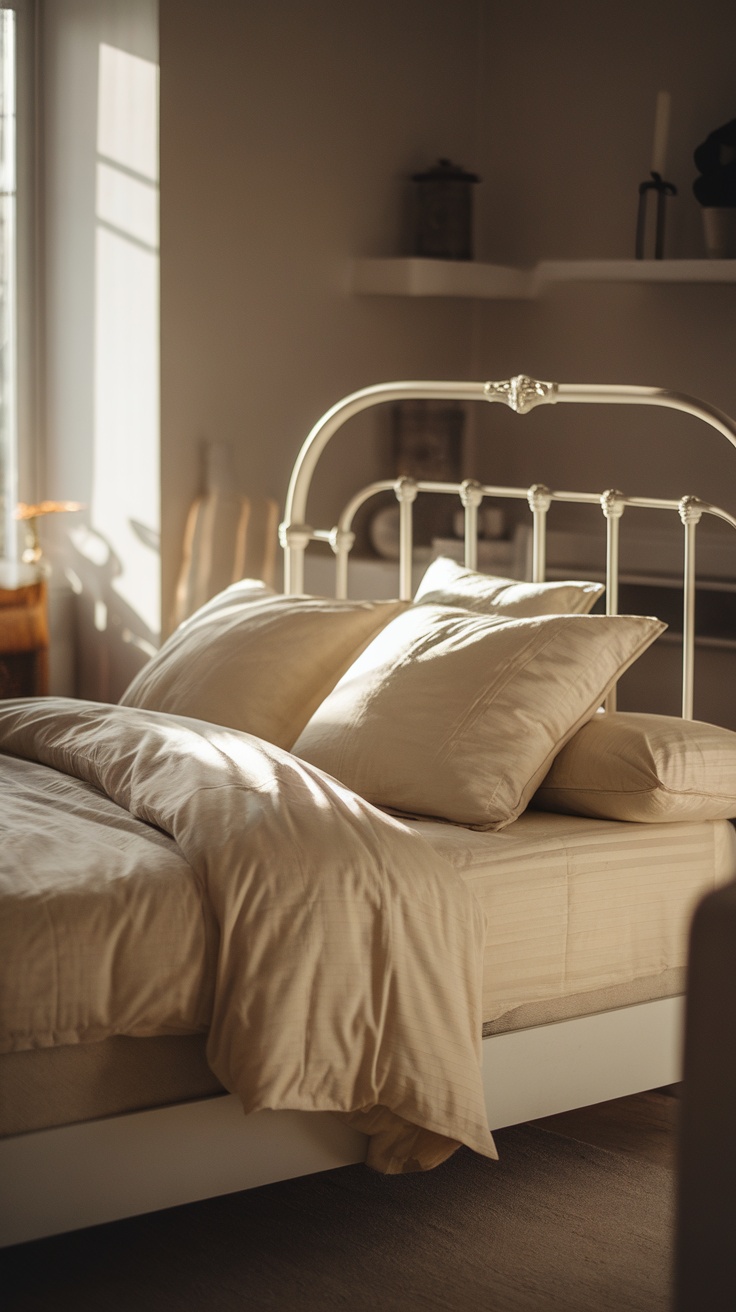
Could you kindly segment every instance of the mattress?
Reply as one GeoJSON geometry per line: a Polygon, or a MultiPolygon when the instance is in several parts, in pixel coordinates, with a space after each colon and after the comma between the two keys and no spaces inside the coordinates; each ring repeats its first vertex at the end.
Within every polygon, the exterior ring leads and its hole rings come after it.
{"type": "Polygon", "coordinates": [[[736,875],[736,832],[730,822],[642,824],[587,819],[528,810],[512,825],[496,833],[468,831],[440,821],[415,821],[411,823],[455,868],[472,888],[487,914],[483,985],[484,1033],[496,1032],[672,994],[683,991],[689,921],[696,902],[706,892],[736,875]]]}
{"type": "MultiPolygon", "coordinates": [[[[528,811],[511,826],[497,833],[472,832],[438,821],[415,821],[411,824],[455,867],[483,905],[487,920],[483,986],[484,1034],[498,1033],[683,992],[689,918],[701,895],[736,875],[736,832],[730,823],[637,825],[528,811]]],[[[205,1034],[190,1035],[111,1039],[0,1056],[0,1136],[222,1093],[204,1058],[205,1034]]]]}

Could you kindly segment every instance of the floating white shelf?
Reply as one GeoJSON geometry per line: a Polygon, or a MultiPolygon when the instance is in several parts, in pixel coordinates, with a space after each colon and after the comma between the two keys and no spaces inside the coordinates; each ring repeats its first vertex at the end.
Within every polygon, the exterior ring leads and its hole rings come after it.
{"type": "Polygon", "coordinates": [[[381,259],[357,259],[353,265],[352,290],[357,294],[499,299],[533,299],[554,284],[584,281],[590,282],[661,283],[736,283],[736,259],[630,260],[583,260],[543,261],[528,269],[471,261],[450,261],[409,257],[381,259]]]}
{"type": "Polygon", "coordinates": [[[607,260],[545,261],[537,265],[534,273],[542,285],[553,282],[586,281],[602,282],[711,283],[725,283],[736,282],[736,260],[704,259],[657,260],[607,260]]]}
{"type": "Polygon", "coordinates": [[[534,296],[532,271],[472,261],[450,261],[420,258],[390,258],[386,259],[358,259],[353,264],[353,291],[361,294],[524,299],[534,296]]]}

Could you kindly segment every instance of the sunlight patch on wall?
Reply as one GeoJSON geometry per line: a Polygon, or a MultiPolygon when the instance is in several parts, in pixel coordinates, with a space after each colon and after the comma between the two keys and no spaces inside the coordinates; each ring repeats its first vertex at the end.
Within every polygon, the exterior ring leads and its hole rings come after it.
{"type": "Polygon", "coordinates": [[[96,211],[98,220],[115,229],[122,235],[139,241],[156,253],[158,246],[159,216],[158,209],[159,194],[157,186],[122,173],[110,165],[100,162],[97,166],[97,186],[96,211]]]}
{"type": "Polygon", "coordinates": [[[99,154],[137,175],[157,184],[159,175],[158,162],[158,65],[103,43],[99,51],[99,75],[97,148],[99,154]]]}
{"type": "Polygon", "coordinates": [[[94,467],[90,523],[109,545],[108,583],[129,612],[129,624],[137,618],[154,637],[160,632],[159,304],[158,65],[104,44],[99,49],[96,204],[94,467]]]}

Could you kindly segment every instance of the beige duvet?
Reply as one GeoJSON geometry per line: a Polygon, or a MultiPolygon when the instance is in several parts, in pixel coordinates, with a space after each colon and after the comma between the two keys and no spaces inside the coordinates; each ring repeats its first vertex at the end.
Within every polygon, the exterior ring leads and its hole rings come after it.
{"type": "Polygon", "coordinates": [[[388,1172],[433,1166],[461,1143],[493,1158],[495,1151],[486,1120],[480,1071],[483,912],[460,876],[419,837],[314,768],[256,738],[197,722],[121,707],[48,698],[0,703],[0,896],[0,1051],[92,1041],[114,1034],[167,1034],[209,1029],[208,1059],[220,1082],[240,1095],[246,1113],[270,1107],[336,1111],[370,1135],[369,1163],[388,1172]]]}

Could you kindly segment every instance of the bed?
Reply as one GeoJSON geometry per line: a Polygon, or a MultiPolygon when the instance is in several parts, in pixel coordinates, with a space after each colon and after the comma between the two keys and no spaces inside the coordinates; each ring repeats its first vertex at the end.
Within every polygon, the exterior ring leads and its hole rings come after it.
{"type": "Polygon", "coordinates": [[[521,376],[501,383],[394,383],[366,389],[337,404],[313,429],[297,457],[280,533],[286,561],[283,594],[254,581],[237,582],[184,621],[114,707],[54,698],[0,702],[0,759],[4,805],[0,1109],[0,1237],[8,1244],[361,1160],[387,1172],[433,1167],[460,1143],[493,1158],[492,1129],[678,1080],[687,926],[698,898],[736,875],[736,734],[693,720],[695,539],[703,515],[736,525],[730,513],[689,495],[679,501],[480,485],[385,480],[357,493],[330,530],[307,525],[308,490],[320,455],[345,420],[371,405],[415,397],[506,403],[518,412],[558,402],[663,405],[688,412],[736,444],[734,421],[692,398],[651,388],[552,385],[521,376]],[[615,684],[666,627],[655,617],[618,615],[619,530],[624,509],[640,506],[680,517],[685,539],[682,718],[617,712],[615,684]],[[387,488],[397,497],[400,519],[396,598],[386,602],[348,599],[356,511],[387,488]],[[563,500],[601,505],[607,540],[606,580],[546,580],[545,523],[550,504],[563,500]],[[477,570],[478,512],[487,496],[528,502],[534,524],[530,580],[490,578],[477,570]],[[464,561],[435,560],[415,592],[411,578],[413,502],[425,492],[459,499],[465,515],[464,561]],[[335,556],[335,598],[304,594],[304,554],[312,541],[329,543],[335,556]]]}

